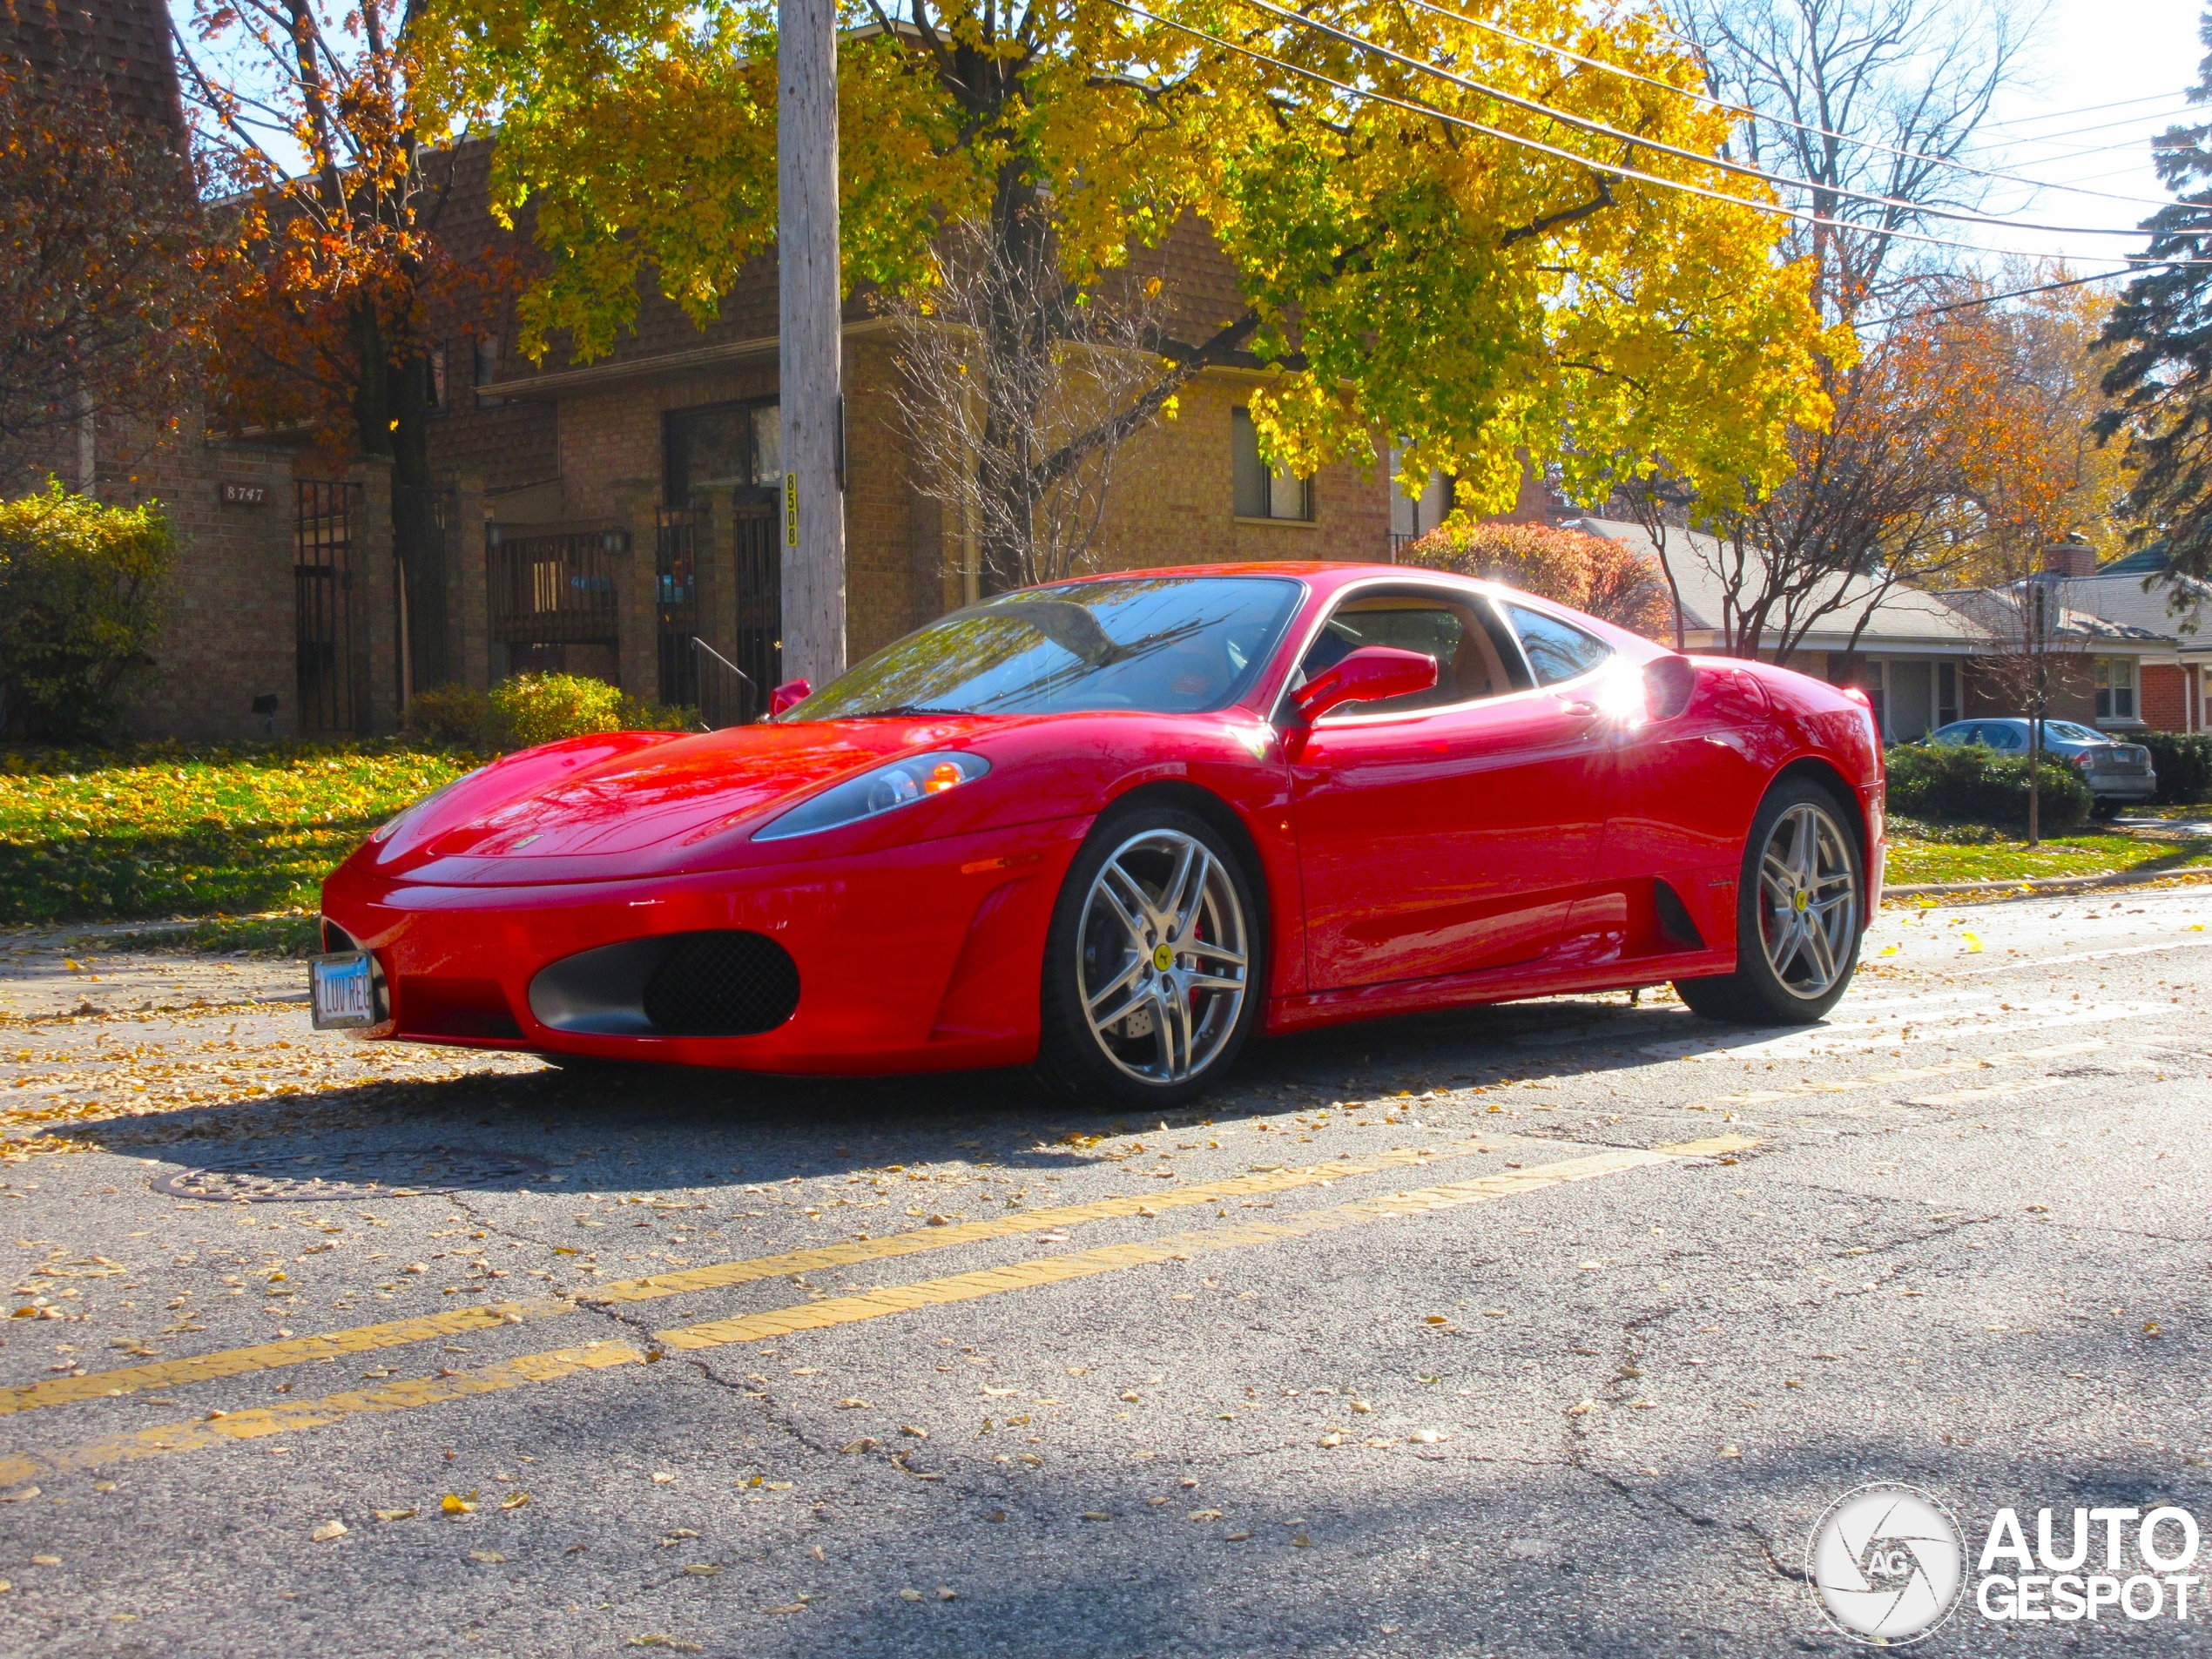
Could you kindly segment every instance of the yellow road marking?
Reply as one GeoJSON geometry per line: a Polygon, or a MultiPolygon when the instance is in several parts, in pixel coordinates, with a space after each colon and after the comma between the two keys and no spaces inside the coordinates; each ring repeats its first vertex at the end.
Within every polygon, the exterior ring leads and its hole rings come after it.
{"type": "MultiPolygon", "coordinates": [[[[664,1351],[691,1352],[839,1325],[1150,1264],[1214,1254],[1491,1201],[1694,1157],[1725,1155],[1759,1144],[1748,1137],[1728,1136],[1649,1150],[1624,1150],[1380,1197],[1268,1222],[1184,1233],[1153,1242],[1110,1246],[664,1332],[655,1339],[664,1351]]],[[[430,1406],[647,1359],[648,1354],[610,1342],[531,1355],[444,1378],[427,1378],[277,1407],[161,1426],[70,1448],[0,1459],[0,1486],[237,1440],[314,1429],[359,1416],[430,1406]]]]}
{"type": "Polygon", "coordinates": [[[2013,1051],[2007,1051],[1931,1066],[1897,1069],[1856,1078],[1810,1082],[1779,1089],[1751,1091],[1723,1096],[1689,1109],[1710,1109],[1716,1106],[1771,1103],[1825,1094],[1846,1093],[1968,1073],[1993,1068],[2081,1055],[2103,1049],[2109,1045],[2102,1040],[2094,1040],[2013,1051]]]}
{"type": "Polygon", "coordinates": [[[654,1340],[671,1352],[689,1352],[848,1324],[921,1307],[968,1300],[1022,1288],[1093,1276],[1140,1264],[1180,1260],[1508,1197],[1554,1186],[1693,1157],[1743,1150],[1758,1143],[1741,1136],[1724,1136],[1649,1150],[1626,1150],[1369,1199],[1284,1218],[1172,1235],[1158,1240],[1114,1245],[658,1332],[654,1340]]]}
{"type": "MultiPolygon", "coordinates": [[[[1427,1150],[1400,1150],[1353,1161],[1251,1174],[1216,1182],[888,1235],[575,1289],[566,1295],[510,1301],[37,1383],[0,1389],[0,1415],[168,1388],[359,1354],[510,1325],[563,1318],[584,1307],[630,1304],[948,1248],[1025,1233],[1289,1190],[1399,1166],[1478,1156],[1473,1145],[1427,1150]]],[[[1959,1062],[1726,1096],[1686,1106],[1690,1111],[1759,1104],[1889,1086],[2095,1051],[2109,1045],[2094,1040],[2000,1053],[1959,1062]]]]}
{"type": "Polygon", "coordinates": [[[1224,1180],[939,1227],[924,1227],[873,1239],[851,1241],[577,1289],[566,1295],[510,1301],[163,1361],[0,1389],[0,1415],[277,1369],[515,1324],[564,1317],[586,1307],[634,1303],[948,1248],[1003,1237],[1273,1192],[1403,1166],[1479,1156],[1472,1144],[1429,1151],[1405,1150],[1329,1164],[1253,1173],[1224,1180]]]}
{"type": "Polygon", "coordinates": [[[1978,1088],[1966,1088],[1914,1098],[1910,1103],[1922,1106],[1939,1107],[1969,1104],[1995,1098],[2007,1097],[2061,1087],[2066,1080],[2053,1078],[2027,1078],[1978,1088]]]}
{"type": "Polygon", "coordinates": [[[399,1411],[553,1380],[582,1372],[644,1362],[645,1355],[622,1344],[607,1343],[533,1354],[446,1378],[412,1379],[371,1390],[353,1391],[274,1408],[246,1410],[209,1419],[158,1426],[130,1434],[59,1451],[0,1460],[0,1484],[14,1485],[35,1472],[49,1475],[81,1472],[118,1462],[200,1448],[228,1440],[246,1440],[317,1428],[357,1416],[399,1411]]]}

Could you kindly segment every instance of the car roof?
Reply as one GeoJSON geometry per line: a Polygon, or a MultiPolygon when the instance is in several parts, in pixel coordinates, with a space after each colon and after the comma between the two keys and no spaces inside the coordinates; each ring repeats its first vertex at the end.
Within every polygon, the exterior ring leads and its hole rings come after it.
{"type": "Polygon", "coordinates": [[[1598,633],[1617,649],[1664,651],[1655,642],[1561,602],[1503,583],[1425,566],[1371,563],[1285,560],[1136,568],[1089,573],[1037,586],[1058,587],[1079,583],[1162,577],[1287,577],[1309,583],[1318,597],[1325,598],[1352,584],[1375,579],[1450,584],[1572,619],[1575,625],[1598,633]]]}

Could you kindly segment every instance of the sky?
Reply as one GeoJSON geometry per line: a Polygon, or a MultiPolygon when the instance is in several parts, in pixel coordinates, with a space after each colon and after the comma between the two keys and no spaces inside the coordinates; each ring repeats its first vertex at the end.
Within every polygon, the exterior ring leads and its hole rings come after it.
{"type": "MultiPolygon", "coordinates": [[[[2003,98],[1993,113],[1977,162],[2047,180],[2132,197],[2168,200],[2150,163],[2149,139],[2175,120],[2191,118],[2185,92],[2195,83],[2205,49],[2197,37],[2202,0],[2051,0],[2029,66],[2028,84],[2003,98]]],[[[2133,227],[2155,207],[2053,190],[2024,205],[2017,193],[1994,206],[2018,218],[2083,227],[2133,227]]],[[[2141,246],[2122,238],[2022,233],[1988,233],[1986,243],[2085,260],[2141,246]]]]}

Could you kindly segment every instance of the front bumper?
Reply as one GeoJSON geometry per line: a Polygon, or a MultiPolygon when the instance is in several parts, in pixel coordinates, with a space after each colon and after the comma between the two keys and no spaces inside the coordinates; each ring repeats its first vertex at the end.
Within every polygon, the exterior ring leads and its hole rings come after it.
{"type": "Polygon", "coordinates": [[[390,990],[390,1017],[364,1036],[792,1074],[860,1075],[1024,1064],[1035,1055],[1043,941],[1060,884],[1089,825],[1085,819],[1019,827],[854,856],[647,880],[481,887],[433,886],[376,877],[348,863],[325,885],[324,915],[374,955],[390,990]],[[531,1009],[531,984],[546,968],[589,950],[661,935],[726,930],[765,934],[796,964],[800,988],[792,1016],[773,1029],[740,1037],[578,1032],[550,1027],[531,1009]]]}

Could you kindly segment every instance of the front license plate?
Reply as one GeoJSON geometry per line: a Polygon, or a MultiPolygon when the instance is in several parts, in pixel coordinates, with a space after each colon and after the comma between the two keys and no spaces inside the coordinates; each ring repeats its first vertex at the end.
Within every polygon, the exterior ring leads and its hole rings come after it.
{"type": "Polygon", "coordinates": [[[311,978],[313,1026],[317,1029],[361,1028],[376,1023],[374,992],[370,954],[361,950],[320,955],[311,961],[311,978]]]}

